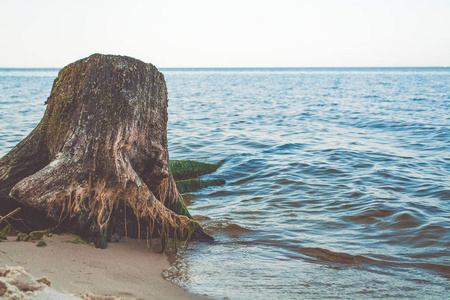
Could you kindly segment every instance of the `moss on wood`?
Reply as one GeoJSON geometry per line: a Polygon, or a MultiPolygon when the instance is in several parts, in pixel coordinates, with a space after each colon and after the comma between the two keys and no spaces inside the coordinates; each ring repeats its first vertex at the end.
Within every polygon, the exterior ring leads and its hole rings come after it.
{"type": "Polygon", "coordinates": [[[206,180],[200,179],[197,177],[215,172],[225,161],[221,161],[215,164],[201,162],[189,160],[169,160],[169,169],[175,180],[177,188],[180,193],[184,193],[193,192],[206,187],[212,186],[216,186],[225,184],[225,181],[221,179],[206,180]]]}
{"type": "Polygon", "coordinates": [[[219,163],[213,164],[188,160],[169,160],[169,169],[175,180],[180,180],[196,178],[202,175],[209,174],[214,172],[222,165],[224,161],[220,161],[219,163]]]}

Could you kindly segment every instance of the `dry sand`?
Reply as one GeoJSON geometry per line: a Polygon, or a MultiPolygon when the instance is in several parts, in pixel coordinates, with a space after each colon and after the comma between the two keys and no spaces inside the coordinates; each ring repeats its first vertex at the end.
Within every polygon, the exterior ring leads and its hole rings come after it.
{"type": "Polygon", "coordinates": [[[71,299],[76,299],[68,294],[82,296],[88,294],[100,296],[114,296],[110,298],[90,298],[98,299],[206,299],[187,292],[167,281],[161,275],[164,269],[170,267],[166,255],[151,252],[148,248],[145,241],[139,241],[132,239],[122,240],[118,243],[109,243],[107,249],[102,250],[87,246],[67,242],[73,240],[73,236],[66,235],[43,238],[48,246],[38,248],[34,242],[16,242],[10,237],[8,241],[0,242],[0,274],[6,270],[5,266],[14,267],[7,271],[10,277],[0,277],[0,285],[2,280],[8,284],[18,282],[12,276],[23,278],[33,276],[24,281],[45,276],[51,281],[51,288],[42,285],[36,292],[21,293],[28,299],[62,299],[61,292],[67,294],[64,298],[71,299]],[[24,270],[20,267],[24,268],[28,273],[22,274],[24,270]]]}

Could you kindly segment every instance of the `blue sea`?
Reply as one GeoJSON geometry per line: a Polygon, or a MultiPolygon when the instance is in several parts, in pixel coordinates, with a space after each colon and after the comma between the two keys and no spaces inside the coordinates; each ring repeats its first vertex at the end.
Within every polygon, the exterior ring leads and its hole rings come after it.
{"type": "MultiPolygon", "coordinates": [[[[225,161],[218,171],[203,177],[225,179],[226,185],[206,188],[184,196],[190,211],[215,239],[215,243],[191,243],[189,251],[172,258],[174,264],[163,274],[166,278],[192,292],[218,299],[362,299],[383,298],[450,299],[450,68],[301,68],[297,69],[162,69],[168,86],[169,102],[168,140],[170,159],[189,159],[213,163],[225,161]]],[[[58,69],[0,69],[0,157],[5,154],[34,128],[43,116],[46,101],[58,69]]]]}

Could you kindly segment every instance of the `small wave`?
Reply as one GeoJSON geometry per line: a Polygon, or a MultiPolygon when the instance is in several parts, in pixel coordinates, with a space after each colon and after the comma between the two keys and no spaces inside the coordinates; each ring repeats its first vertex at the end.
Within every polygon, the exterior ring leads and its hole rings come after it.
{"type": "Polygon", "coordinates": [[[396,262],[391,260],[389,257],[379,260],[360,255],[354,255],[346,253],[336,252],[327,249],[316,247],[310,248],[301,248],[297,249],[297,252],[304,255],[318,259],[320,261],[343,264],[357,265],[364,264],[375,264],[381,266],[396,267],[411,267],[418,268],[435,271],[445,274],[445,276],[450,275],[450,266],[445,265],[441,264],[425,263],[396,262]]]}
{"type": "Polygon", "coordinates": [[[253,232],[253,230],[245,228],[237,224],[219,221],[214,221],[210,222],[206,222],[203,224],[205,231],[209,234],[213,235],[219,233],[223,233],[231,237],[237,237],[243,234],[253,232]]]}
{"type": "Polygon", "coordinates": [[[286,144],[275,146],[263,151],[263,153],[271,153],[282,154],[284,153],[302,149],[307,145],[300,143],[286,143],[286,144]]]}
{"type": "Polygon", "coordinates": [[[391,191],[399,192],[403,192],[404,190],[404,189],[400,187],[390,186],[383,186],[379,188],[381,189],[391,191]]]}
{"type": "Polygon", "coordinates": [[[445,278],[446,276],[449,280],[450,278],[450,266],[446,265],[435,264],[427,263],[418,263],[414,264],[410,264],[408,265],[423,269],[435,271],[446,274],[445,278]]]}
{"type": "MultiPolygon", "coordinates": [[[[417,229],[415,233],[411,239],[411,243],[417,248],[422,247],[438,247],[446,249],[450,248],[449,232],[445,225],[441,226],[437,224],[427,224],[429,225],[424,225],[417,229]]],[[[432,252],[425,253],[421,253],[415,254],[420,256],[427,257],[432,257],[436,255],[432,252]]],[[[446,255],[442,253],[438,255],[446,255]]]]}
{"type": "Polygon", "coordinates": [[[418,212],[406,211],[403,212],[399,212],[393,215],[388,219],[387,218],[386,222],[383,227],[390,228],[388,229],[399,228],[412,228],[421,226],[426,218],[427,217],[418,212]]]}
{"type": "Polygon", "coordinates": [[[371,168],[375,165],[371,163],[357,163],[352,166],[354,168],[371,168]]]}
{"type": "Polygon", "coordinates": [[[211,220],[212,219],[206,216],[198,215],[194,215],[193,217],[195,220],[200,222],[207,221],[211,220]]]}
{"type": "Polygon", "coordinates": [[[351,264],[365,264],[375,262],[375,260],[359,255],[354,255],[345,253],[335,252],[325,249],[316,247],[318,248],[302,248],[298,251],[305,255],[311,256],[319,259],[320,260],[336,263],[351,264]]]}
{"type": "Polygon", "coordinates": [[[378,222],[379,221],[375,218],[371,216],[360,215],[357,215],[353,216],[348,216],[343,218],[347,220],[355,223],[368,224],[374,224],[378,222]]]}
{"type": "Polygon", "coordinates": [[[251,176],[249,176],[230,183],[232,185],[241,185],[247,182],[257,179],[260,176],[253,175],[251,176]]]}
{"type": "Polygon", "coordinates": [[[363,194],[365,193],[363,193],[359,191],[353,191],[351,192],[346,194],[345,196],[349,198],[358,198],[365,195],[363,194]]]}
{"type": "MultiPolygon", "coordinates": [[[[278,178],[280,179],[276,179],[275,182],[276,183],[280,185],[289,185],[296,184],[299,182],[285,178],[278,178]]],[[[283,193],[285,193],[284,190],[283,193]]]]}
{"type": "Polygon", "coordinates": [[[416,191],[415,196],[420,197],[431,197],[446,200],[450,199],[450,190],[439,186],[436,186],[426,185],[426,187],[424,186],[420,189],[416,191]]]}

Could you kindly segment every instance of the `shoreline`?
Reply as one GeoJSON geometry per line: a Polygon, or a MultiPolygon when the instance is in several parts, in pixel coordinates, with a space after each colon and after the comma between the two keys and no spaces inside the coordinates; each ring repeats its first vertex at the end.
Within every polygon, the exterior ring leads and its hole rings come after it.
{"type": "MultiPolygon", "coordinates": [[[[208,299],[203,296],[192,294],[163,278],[162,272],[170,267],[168,257],[164,254],[155,253],[148,249],[146,242],[130,238],[124,239],[117,243],[109,243],[107,249],[98,249],[84,245],[69,243],[75,238],[70,235],[55,235],[51,237],[44,237],[46,247],[38,247],[32,242],[20,242],[12,241],[13,237],[9,237],[7,241],[0,242],[0,268],[9,267],[23,267],[34,278],[47,277],[51,282],[51,288],[44,288],[52,292],[56,290],[65,294],[71,299],[70,295],[93,297],[98,299],[208,299]]],[[[35,299],[39,299],[37,295],[29,294],[35,299]]],[[[0,281],[6,278],[0,276],[0,281]]]]}

